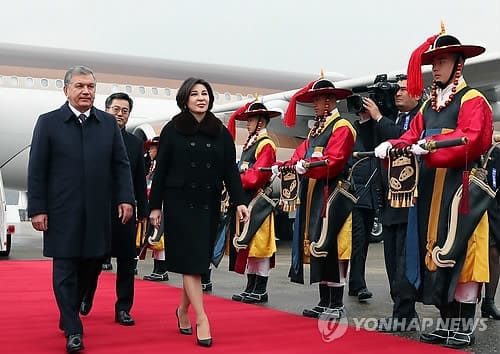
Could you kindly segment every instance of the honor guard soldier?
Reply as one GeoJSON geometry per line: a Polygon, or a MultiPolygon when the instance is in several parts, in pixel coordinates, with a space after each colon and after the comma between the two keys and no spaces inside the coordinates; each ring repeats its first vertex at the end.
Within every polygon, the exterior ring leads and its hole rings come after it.
{"type": "Polygon", "coordinates": [[[295,102],[312,103],[315,115],[314,125],[307,137],[295,150],[291,159],[283,164],[277,172],[277,166],[273,167],[273,173],[281,173],[283,182],[291,166],[300,177],[299,192],[300,203],[297,208],[293,234],[292,262],[289,274],[292,282],[304,283],[303,264],[310,262],[310,283],[319,283],[320,300],[317,306],[303,311],[303,316],[316,318],[324,314],[334,318],[340,318],[344,312],[343,295],[351,249],[351,212],[355,197],[344,199],[349,193],[338,193],[338,187],[342,187],[341,180],[345,175],[346,165],[352,153],[356,137],[356,131],[349,121],[341,117],[335,101],[345,99],[353,93],[349,90],[336,88],[332,82],[326,79],[318,79],[300,90],[292,97],[285,118],[285,124],[292,127],[295,123],[295,102]],[[326,165],[308,169],[307,164],[323,160],[326,165]],[[333,209],[339,213],[334,217],[328,218],[333,209]]]}
{"type": "Polygon", "coordinates": [[[233,244],[237,252],[231,252],[230,269],[242,274],[246,271],[247,275],[247,283],[245,288],[241,293],[232,296],[233,300],[248,303],[260,303],[268,301],[267,286],[270,271],[275,265],[276,242],[273,211],[275,204],[270,197],[271,172],[262,172],[259,168],[272,166],[276,161],[276,146],[269,136],[267,130],[267,126],[271,118],[280,116],[281,112],[268,110],[265,105],[259,102],[254,102],[244,106],[244,112],[237,111],[231,116],[228,125],[230,131],[235,137],[235,120],[247,121],[248,137],[242,149],[241,157],[238,163],[242,184],[250,207],[250,220],[243,228],[236,227],[236,233],[233,244]]]}
{"type": "Polygon", "coordinates": [[[474,45],[462,45],[457,38],[445,33],[443,25],[441,33],[431,37],[413,53],[408,66],[408,94],[415,96],[421,92],[423,84],[420,65],[432,65],[433,82],[431,98],[424,103],[412,121],[409,129],[400,138],[384,142],[375,149],[376,155],[383,159],[392,146],[410,146],[414,155],[420,156],[418,198],[415,205],[409,209],[406,254],[406,276],[414,287],[418,289],[423,303],[437,306],[442,318],[435,331],[421,334],[420,340],[427,343],[440,344],[454,348],[461,348],[474,343],[474,316],[482,283],[488,281],[488,221],[485,211],[495,195],[490,188],[470,170],[477,168],[480,157],[489,149],[492,137],[492,109],[482,93],[468,86],[462,74],[465,59],[474,57],[484,52],[485,48],[474,45]],[[466,137],[468,144],[430,151],[423,147],[426,142],[466,137]]]}

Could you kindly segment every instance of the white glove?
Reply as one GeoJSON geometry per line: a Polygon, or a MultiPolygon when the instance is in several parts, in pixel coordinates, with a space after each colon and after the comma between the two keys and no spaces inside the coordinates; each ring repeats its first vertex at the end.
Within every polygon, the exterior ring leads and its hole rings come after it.
{"type": "Polygon", "coordinates": [[[279,169],[279,166],[277,165],[273,165],[272,164],[271,169],[273,176],[279,176],[281,173],[279,169]]]}
{"type": "Polygon", "coordinates": [[[386,141],[384,142],[383,142],[376,147],[374,151],[375,153],[375,157],[382,159],[384,159],[388,156],[387,155],[388,150],[392,148],[392,144],[390,142],[386,141]]]}
{"type": "Polygon", "coordinates": [[[424,155],[429,153],[429,151],[421,147],[420,144],[423,144],[427,141],[424,139],[417,141],[417,144],[413,144],[411,147],[411,151],[416,155],[418,156],[420,155],[424,155]]]}
{"type": "Polygon", "coordinates": [[[295,169],[297,173],[301,175],[306,173],[307,171],[308,170],[304,167],[305,161],[303,160],[299,160],[296,164],[295,169]]]}

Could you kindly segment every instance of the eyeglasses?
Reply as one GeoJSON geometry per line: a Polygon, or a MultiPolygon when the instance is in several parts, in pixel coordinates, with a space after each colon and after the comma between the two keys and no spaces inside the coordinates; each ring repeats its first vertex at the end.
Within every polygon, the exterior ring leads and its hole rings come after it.
{"type": "Polygon", "coordinates": [[[125,115],[128,115],[130,111],[129,110],[128,108],[124,108],[117,106],[112,106],[111,109],[114,114],[118,114],[120,112],[125,115]]]}

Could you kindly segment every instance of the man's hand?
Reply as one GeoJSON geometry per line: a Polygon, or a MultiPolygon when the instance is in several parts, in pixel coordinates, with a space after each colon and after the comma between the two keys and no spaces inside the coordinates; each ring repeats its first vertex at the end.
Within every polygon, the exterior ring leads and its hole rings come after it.
{"type": "Polygon", "coordinates": [[[381,159],[385,159],[387,156],[387,154],[388,150],[392,148],[392,144],[390,142],[386,141],[384,142],[383,142],[376,147],[374,151],[376,157],[381,159]]]}
{"type": "Polygon", "coordinates": [[[149,218],[151,225],[152,225],[156,228],[159,229],[161,222],[162,212],[161,214],[161,209],[154,209],[152,210],[151,210],[149,218]]]}
{"type": "Polygon", "coordinates": [[[241,222],[247,222],[249,219],[249,213],[248,208],[244,205],[238,205],[236,210],[241,222]]]}
{"type": "Polygon", "coordinates": [[[122,224],[126,224],[133,214],[133,206],[127,203],[122,203],[118,205],[118,216],[121,220],[122,224]]]}
{"type": "Polygon", "coordinates": [[[46,231],[48,228],[48,215],[46,214],[40,214],[33,216],[31,219],[32,226],[35,230],[40,231],[46,231]]]}
{"type": "Polygon", "coordinates": [[[365,97],[363,97],[363,106],[367,111],[372,119],[376,120],[377,122],[382,118],[382,114],[380,112],[378,107],[374,101],[369,98],[365,97]]]}

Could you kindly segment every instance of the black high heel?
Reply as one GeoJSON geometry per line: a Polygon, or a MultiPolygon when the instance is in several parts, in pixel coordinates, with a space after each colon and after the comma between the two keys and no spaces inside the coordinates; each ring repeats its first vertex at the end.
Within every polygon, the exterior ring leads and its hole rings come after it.
{"type": "Polygon", "coordinates": [[[192,335],[192,327],[186,328],[182,328],[180,327],[180,323],[178,313],[178,307],[175,312],[178,324],[178,328],[180,333],[184,335],[192,335]]]}
{"type": "MultiPolygon", "coordinates": [[[[199,346],[206,347],[211,347],[212,345],[212,338],[200,339],[198,337],[198,330],[197,330],[197,343],[199,346]]],[[[198,324],[197,327],[198,328],[198,324]]]]}

